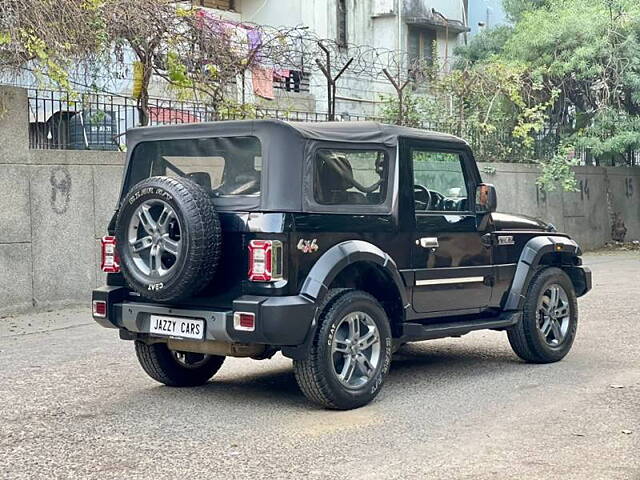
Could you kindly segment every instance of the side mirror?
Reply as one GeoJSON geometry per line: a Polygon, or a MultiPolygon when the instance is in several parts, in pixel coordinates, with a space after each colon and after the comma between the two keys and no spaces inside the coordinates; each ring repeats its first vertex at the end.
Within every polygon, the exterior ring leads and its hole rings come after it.
{"type": "Polygon", "coordinates": [[[475,202],[477,214],[482,214],[495,212],[497,208],[497,196],[495,187],[491,184],[483,184],[478,185],[476,189],[475,202]]]}

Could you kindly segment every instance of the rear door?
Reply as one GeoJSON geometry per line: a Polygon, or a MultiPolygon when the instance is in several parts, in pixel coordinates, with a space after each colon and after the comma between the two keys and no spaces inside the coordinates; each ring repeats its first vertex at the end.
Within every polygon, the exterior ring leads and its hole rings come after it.
{"type": "Polygon", "coordinates": [[[490,301],[492,277],[491,250],[483,245],[481,237],[484,233],[478,227],[474,207],[475,185],[480,181],[471,153],[464,149],[436,148],[431,144],[415,141],[405,143],[404,154],[408,156],[408,163],[412,169],[415,229],[413,240],[411,260],[414,273],[413,303],[415,311],[423,313],[470,313],[486,307],[490,301]]]}

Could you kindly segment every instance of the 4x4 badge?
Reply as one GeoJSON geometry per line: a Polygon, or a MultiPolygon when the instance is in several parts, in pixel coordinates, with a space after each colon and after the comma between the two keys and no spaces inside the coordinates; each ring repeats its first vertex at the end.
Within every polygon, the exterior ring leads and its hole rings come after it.
{"type": "Polygon", "coordinates": [[[300,240],[297,245],[297,249],[303,252],[304,253],[312,253],[317,251],[319,247],[318,246],[316,242],[316,239],[308,240],[300,239],[300,240]]]}
{"type": "Polygon", "coordinates": [[[503,245],[501,246],[508,245],[512,245],[514,244],[514,240],[513,236],[498,236],[498,245],[503,245]]]}

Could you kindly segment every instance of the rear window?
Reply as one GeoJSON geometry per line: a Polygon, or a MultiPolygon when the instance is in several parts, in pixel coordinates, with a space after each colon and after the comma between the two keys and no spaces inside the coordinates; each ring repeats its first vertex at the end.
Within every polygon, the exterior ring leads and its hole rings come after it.
{"type": "Polygon", "coordinates": [[[260,141],[254,136],[201,138],[141,142],[135,147],[130,160],[130,169],[127,182],[127,190],[143,179],[153,176],[187,177],[202,186],[216,197],[259,196],[261,187],[262,154],[260,141]]]}

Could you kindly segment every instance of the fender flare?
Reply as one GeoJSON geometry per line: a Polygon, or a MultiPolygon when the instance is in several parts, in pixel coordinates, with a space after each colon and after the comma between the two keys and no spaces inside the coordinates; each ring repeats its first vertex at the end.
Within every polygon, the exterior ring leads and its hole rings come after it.
{"type": "Polygon", "coordinates": [[[568,237],[558,236],[538,236],[529,240],[525,245],[522,251],[517,265],[516,270],[504,307],[504,311],[517,310],[523,310],[527,290],[530,282],[536,272],[542,258],[546,254],[555,252],[577,257],[581,255],[582,251],[576,242],[568,237]]]}
{"type": "Polygon", "coordinates": [[[321,302],[328,292],[329,286],[342,270],[353,263],[362,262],[372,263],[382,267],[392,280],[400,294],[402,305],[405,309],[410,302],[406,287],[395,262],[392,258],[378,247],[368,242],[361,240],[350,240],[338,244],[330,248],[319,258],[311,269],[302,286],[300,293],[312,299],[317,303],[321,302]]]}
{"type": "Polygon", "coordinates": [[[317,260],[304,281],[299,294],[313,301],[316,307],[310,326],[303,345],[282,347],[282,352],[285,356],[299,360],[306,358],[317,327],[318,317],[318,308],[329,292],[329,286],[341,271],[349,265],[359,262],[373,263],[383,268],[392,280],[400,295],[403,309],[407,308],[410,304],[407,289],[395,263],[392,258],[378,247],[368,242],[360,240],[350,240],[338,244],[330,248],[317,260]]]}

